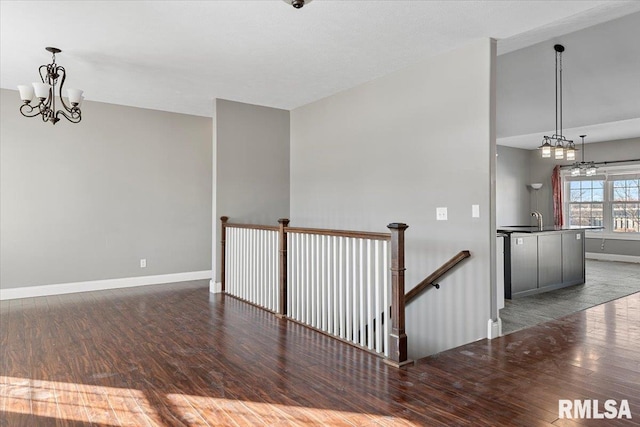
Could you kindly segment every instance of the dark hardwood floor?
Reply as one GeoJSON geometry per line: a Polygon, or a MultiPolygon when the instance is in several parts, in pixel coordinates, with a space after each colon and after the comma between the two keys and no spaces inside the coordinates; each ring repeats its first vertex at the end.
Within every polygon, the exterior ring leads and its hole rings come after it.
{"type": "Polygon", "coordinates": [[[365,425],[472,425],[572,426],[586,425],[640,425],[640,293],[490,341],[483,340],[421,360],[404,371],[388,367],[379,358],[229,297],[208,294],[208,282],[187,283],[7,301],[0,302],[0,426],[126,426],[365,425]],[[558,419],[558,399],[628,399],[633,419],[581,420],[558,419]]]}

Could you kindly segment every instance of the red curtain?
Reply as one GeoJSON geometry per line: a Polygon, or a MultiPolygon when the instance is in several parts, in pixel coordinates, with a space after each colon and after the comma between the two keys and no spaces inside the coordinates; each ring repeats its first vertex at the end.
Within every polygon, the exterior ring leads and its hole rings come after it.
{"type": "Polygon", "coordinates": [[[560,166],[556,165],[553,170],[551,179],[553,195],[553,201],[554,223],[557,226],[564,226],[563,214],[562,191],[562,186],[560,174],[560,166]]]}

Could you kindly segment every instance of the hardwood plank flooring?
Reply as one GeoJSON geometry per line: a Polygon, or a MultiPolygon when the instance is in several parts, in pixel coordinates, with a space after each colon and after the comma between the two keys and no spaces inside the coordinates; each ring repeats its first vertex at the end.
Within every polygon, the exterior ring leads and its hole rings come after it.
{"type": "Polygon", "coordinates": [[[482,340],[420,360],[405,370],[394,370],[377,357],[229,297],[209,294],[207,281],[181,283],[0,302],[0,426],[190,426],[384,426],[491,425],[556,426],[602,425],[602,420],[558,419],[558,399],[628,400],[633,418],[605,420],[606,425],[640,425],[640,293],[635,294],[490,341],[482,340]]]}

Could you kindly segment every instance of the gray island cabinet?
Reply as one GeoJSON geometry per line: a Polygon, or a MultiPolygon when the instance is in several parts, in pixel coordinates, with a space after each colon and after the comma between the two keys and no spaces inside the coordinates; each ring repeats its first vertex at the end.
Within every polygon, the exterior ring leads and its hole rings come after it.
{"type": "Polygon", "coordinates": [[[502,227],[497,230],[504,235],[504,276],[505,298],[510,299],[548,291],[578,284],[585,283],[585,258],[584,229],[567,229],[555,227],[523,227],[502,227]]]}

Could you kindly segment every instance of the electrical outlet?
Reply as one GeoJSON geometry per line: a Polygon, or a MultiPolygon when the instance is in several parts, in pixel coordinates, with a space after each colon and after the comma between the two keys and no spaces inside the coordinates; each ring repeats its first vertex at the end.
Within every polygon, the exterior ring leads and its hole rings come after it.
{"type": "Polygon", "coordinates": [[[436,219],[439,221],[446,221],[447,219],[447,207],[438,207],[436,210],[436,219]]]}
{"type": "Polygon", "coordinates": [[[146,259],[140,259],[140,268],[145,268],[147,267],[147,263],[146,259]]]}

